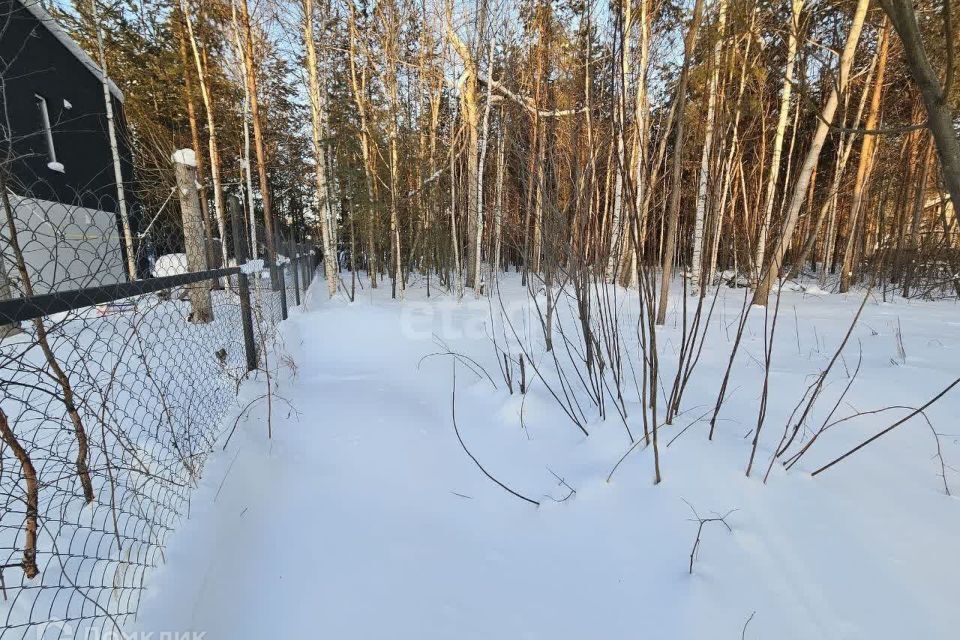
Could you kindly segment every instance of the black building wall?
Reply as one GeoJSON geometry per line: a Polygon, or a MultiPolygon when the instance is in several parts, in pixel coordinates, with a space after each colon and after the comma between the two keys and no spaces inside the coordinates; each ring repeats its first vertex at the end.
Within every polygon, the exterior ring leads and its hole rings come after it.
{"type": "MultiPolygon", "coordinates": [[[[0,74],[3,78],[3,94],[0,98],[0,121],[3,125],[2,154],[12,151],[12,161],[8,166],[14,182],[10,189],[23,195],[117,213],[116,188],[102,85],[99,77],[17,0],[0,0],[0,74]],[[46,98],[57,159],[64,167],[63,173],[49,168],[47,145],[36,95],[46,98]]],[[[135,231],[136,206],[133,191],[133,167],[121,102],[111,93],[121,167],[132,224],[135,231]]]]}

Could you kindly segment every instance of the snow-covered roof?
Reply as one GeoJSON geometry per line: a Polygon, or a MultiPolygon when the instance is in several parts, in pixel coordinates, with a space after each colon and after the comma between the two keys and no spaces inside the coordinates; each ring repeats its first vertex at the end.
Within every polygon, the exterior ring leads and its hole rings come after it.
{"type": "MultiPolygon", "coordinates": [[[[20,0],[20,4],[48,29],[47,30],[96,76],[99,81],[102,77],[102,71],[100,67],[63,29],[41,4],[39,0],[20,0]]],[[[124,95],[114,82],[108,78],[108,85],[111,92],[120,102],[124,102],[124,95]]]]}

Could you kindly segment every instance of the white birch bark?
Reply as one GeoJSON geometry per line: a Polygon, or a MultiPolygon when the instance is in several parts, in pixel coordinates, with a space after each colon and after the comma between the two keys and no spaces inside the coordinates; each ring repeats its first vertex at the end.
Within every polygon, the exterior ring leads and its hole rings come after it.
{"type": "MultiPolygon", "coordinates": [[[[483,191],[484,171],[488,145],[491,106],[492,102],[492,82],[488,82],[486,99],[483,118],[477,175],[476,213],[475,228],[476,247],[474,253],[474,264],[473,268],[475,276],[474,288],[476,297],[480,296],[482,285],[484,281],[482,270],[482,258],[484,215],[483,191]]],[[[493,79],[493,62],[494,50],[493,41],[491,40],[489,51],[488,68],[487,77],[493,79]]]]}
{"type": "Polygon", "coordinates": [[[760,271],[764,263],[767,239],[772,216],[777,184],[779,176],[783,145],[787,123],[789,116],[796,58],[800,14],[803,7],[803,0],[791,0],[791,25],[789,30],[786,66],[782,88],[778,119],[774,139],[766,192],[764,218],[761,225],[756,248],[755,259],[756,271],[753,275],[753,280],[758,281],[761,275],[760,271]]]}
{"type": "Polygon", "coordinates": [[[95,23],[101,74],[101,81],[105,104],[109,142],[111,150],[114,175],[116,186],[118,210],[124,235],[124,241],[126,252],[128,276],[131,282],[137,279],[137,274],[132,232],[128,214],[119,153],[116,135],[115,124],[103,35],[102,24],[99,18],[98,9],[96,0],[91,0],[92,16],[95,23]]]}
{"type": "MultiPolygon", "coordinates": [[[[475,269],[479,262],[479,246],[480,240],[476,223],[480,216],[479,173],[483,170],[479,165],[479,135],[480,117],[477,99],[478,69],[469,48],[456,33],[452,25],[452,4],[447,3],[446,26],[447,37],[453,48],[464,64],[464,72],[457,84],[460,100],[462,118],[467,127],[467,139],[466,143],[467,161],[466,207],[468,214],[466,218],[468,245],[467,249],[466,284],[479,289],[479,272],[475,269]]],[[[492,79],[488,74],[487,81],[488,89],[493,84],[492,79]]]]}
{"type": "Polygon", "coordinates": [[[324,266],[329,297],[336,295],[338,273],[336,251],[328,194],[327,159],[322,138],[326,107],[325,97],[317,77],[318,72],[313,19],[313,0],[304,0],[304,37],[306,50],[308,83],[312,128],[312,142],[314,150],[316,190],[316,196],[320,214],[321,238],[324,248],[324,266]]]}
{"type": "MultiPolygon", "coordinates": [[[[259,255],[256,233],[256,222],[250,154],[250,100],[249,89],[245,81],[243,84],[243,153],[241,162],[247,201],[246,205],[249,222],[251,259],[257,259],[259,255]]],[[[234,27],[234,44],[240,64],[239,75],[243,77],[246,69],[245,52],[236,15],[236,5],[231,1],[233,29],[234,27]]]]}
{"type": "Polygon", "coordinates": [[[704,231],[707,207],[709,176],[716,116],[717,90],[719,82],[720,59],[726,22],[726,14],[727,4],[726,0],[719,0],[718,33],[713,52],[713,71],[710,79],[705,137],[701,158],[695,211],[693,252],[691,261],[692,279],[692,290],[695,295],[700,293],[703,283],[703,251],[704,231]]]}
{"type": "Polygon", "coordinates": [[[188,33],[204,104],[208,128],[208,148],[210,160],[211,177],[214,189],[214,203],[221,243],[222,258],[226,266],[228,259],[226,240],[226,222],[217,138],[217,130],[209,87],[206,80],[206,74],[193,29],[191,16],[186,1],[181,0],[180,5],[188,33]]]}
{"type": "Polygon", "coordinates": [[[493,253],[492,272],[493,278],[498,278],[500,269],[501,257],[502,208],[504,169],[505,158],[504,157],[504,148],[506,135],[505,131],[501,131],[499,136],[498,147],[497,167],[495,191],[494,213],[493,228],[493,242],[494,248],[493,253]]]}
{"type": "Polygon", "coordinates": [[[754,293],[753,304],[765,307],[774,281],[778,278],[783,259],[792,240],[793,233],[806,195],[807,187],[833,120],[839,102],[840,94],[846,91],[856,50],[869,4],[869,0],[858,0],[846,42],[840,58],[838,78],[836,83],[832,85],[831,92],[821,114],[813,140],[799,172],[794,187],[781,234],[774,247],[765,271],[754,293]]]}
{"type": "Polygon", "coordinates": [[[449,157],[449,163],[451,199],[450,212],[452,247],[454,262],[454,277],[456,281],[455,287],[457,299],[460,300],[463,295],[463,283],[459,244],[458,234],[456,220],[457,195],[456,190],[456,157],[454,152],[455,144],[452,140],[449,157]]]}
{"type": "Polygon", "coordinates": [[[623,15],[621,51],[621,77],[622,81],[621,94],[617,98],[617,104],[615,108],[617,159],[611,217],[609,250],[606,271],[606,279],[611,282],[615,280],[618,266],[622,256],[622,211],[623,207],[624,175],[626,169],[626,152],[624,138],[626,134],[625,103],[626,84],[630,74],[631,64],[631,50],[629,42],[629,35],[632,29],[632,0],[623,0],[623,15]]]}
{"type": "Polygon", "coordinates": [[[647,88],[651,31],[650,27],[649,0],[640,0],[640,21],[639,56],[634,109],[634,137],[633,170],[635,195],[633,215],[637,216],[635,237],[630,246],[630,263],[627,276],[624,280],[626,286],[634,286],[636,277],[638,254],[643,248],[646,238],[647,214],[646,177],[649,166],[648,154],[649,150],[649,104],[647,88]]]}

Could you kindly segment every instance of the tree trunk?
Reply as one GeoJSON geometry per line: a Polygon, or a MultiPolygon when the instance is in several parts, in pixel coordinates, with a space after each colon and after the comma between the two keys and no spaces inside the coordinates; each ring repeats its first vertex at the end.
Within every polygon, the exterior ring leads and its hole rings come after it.
{"type": "Polygon", "coordinates": [[[614,124],[614,142],[616,146],[616,160],[610,231],[610,240],[606,270],[606,279],[611,282],[616,282],[617,268],[622,258],[622,235],[621,231],[624,191],[624,177],[627,170],[626,146],[625,142],[626,124],[625,104],[627,89],[627,82],[630,75],[631,63],[631,48],[629,42],[629,36],[632,29],[632,0],[621,0],[620,5],[621,23],[619,31],[621,51],[619,73],[619,83],[615,79],[613,87],[620,83],[620,91],[615,91],[614,124]]]}
{"type": "MultiPolygon", "coordinates": [[[[252,259],[257,259],[259,255],[257,240],[256,220],[251,167],[250,138],[250,91],[245,81],[243,87],[243,144],[241,166],[242,178],[245,186],[247,215],[249,227],[250,253],[252,259]]],[[[246,53],[236,15],[236,4],[231,1],[231,9],[234,28],[234,38],[237,55],[242,67],[239,71],[241,77],[245,75],[246,61],[246,53]]]]}
{"type": "MultiPolygon", "coordinates": [[[[189,38],[194,61],[205,109],[208,132],[208,145],[214,194],[214,207],[217,218],[222,251],[226,252],[226,223],[223,192],[220,170],[220,161],[216,121],[209,87],[206,80],[205,67],[194,31],[186,0],[181,0],[180,7],[189,38]]],[[[222,253],[225,261],[226,254],[222,253]]]]}
{"type": "Polygon", "coordinates": [[[689,74],[689,67],[698,32],[703,10],[703,0],[696,0],[687,35],[685,40],[683,66],[674,102],[676,115],[676,128],[672,170],[671,196],[668,214],[666,235],[663,248],[661,284],[656,324],[663,325],[665,321],[676,245],[681,193],[682,159],[684,144],[684,112],[689,74]]]}
{"type": "Polygon", "coordinates": [[[720,60],[726,23],[726,14],[727,4],[726,0],[719,0],[718,33],[713,52],[713,69],[709,86],[707,117],[704,145],[702,150],[695,211],[694,242],[691,264],[693,293],[698,294],[703,290],[704,280],[703,249],[704,231],[707,209],[708,189],[716,115],[717,93],[719,81],[720,60]]]}
{"type": "MultiPolygon", "coordinates": [[[[172,158],[175,168],[177,188],[179,196],[182,218],[184,241],[188,271],[193,272],[205,271],[206,261],[201,214],[196,186],[196,159],[192,149],[176,151],[172,158]]],[[[188,285],[189,296],[191,304],[190,322],[197,324],[213,322],[213,311],[211,295],[207,283],[202,281],[188,285]]]]}
{"type": "MultiPolygon", "coordinates": [[[[651,26],[650,0],[640,0],[639,37],[639,55],[634,108],[634,128],[632,162],[632,169],[634,193],[633,222],[633,230],[630,239],[628,261],[622,282],[625,286],[640,285],[635,282],[637,271],[637,266],[645,247],[647,224],[647,177],[649,169],[649,118],[650,110],[647,88],[649,62],[651,26]]],[[[596,172],[591,171],[591,180],[596,172]]]]}
{"type": "Polygon", "coordinates": [[[39,501],[39,485],[36,471],[31,458],[18,439],[9,424],[5,413],[0,409],[0,438],[9,448],[19,463],[26,487],[25,496],[23,558],[20,565],[27,579],[35,578],[39,573],[39,569],[36,563],[39,501]]]}
{"type": "Polygon", "coordinates": [[[213,264],[212,245],[210,241],[213,237],[212,222],[206,195],[205,175],[201,153],[202,147],[193,94],[192,80],[190,70],[190,60],[187,48],[187,36],[184,27],[180,29],[179,47],[181,62],[183,68],[184,86],[188,118],[191,134],[191,143],[196,155],[198,181],[200,185],[199,190],[200,205],[203,218],[206,242],[207,264],[213,264]]]}
{"type": "Polygon", "coordinates": [[[467,200],[467,235],[468,236],[466,286],[477,287],[477,267],[479,263],[479,244],[482,231],[477,227],[481,218],[479,189],[480,183],[479,173],[482,169],[479,164],[479,132],[480,118],[478,100],[478,92],[477,67],[470,50],[454,31],[452,24],[452,5],[448,4],[446,25],[448,38],[465,66],[465,72],[458,84],[462,116],[467,128],[467,142],[466,146],[467,158],[466,196],[467,200]]]}
{"type": "Polygon", "coordinates": [[[337,288],[336,247],[333,239],[334,233],[332,226],[335,222],[330,213],[330,205],[327,195],[327,166],[324,146],[322,140],[326,106],[325,96],[317,77],[318,70],[316,48],[314,39],[313,0],[304,0],[304,34],[307,62],[308,87],[309,91],[315,168],[316,196],[319,212],[322,242],[324,247],[324,267],[328,290],[328,294],[331,298],[336,294],[337,288]]]}
{"type": "MultiPolygon", "coordinates": [[[[877,137],[868,133],[864,135],[861,147],[850,215],[849,231],[842,265],[839,293],[848,292],[851,284],[855,246],[855,240],[859,234],[859,221],[865,194],[870,178],[877,141],[877,137]]],[[[883,91],[890,30],[888,22],[881,33],[878,57],[878,64],[868,114],[864,127],[869,131],[875,129],[879,120],[880,104],[883,91]]]]}
{"type": "MultiPolygon", "coordinates": [[[[490,116],[492,101],[492,82],[488,82],[482,125],[482,135],[479,152],[476,194],[476,219],[470,223],[475,227],[475,249],[473,258],[474,266],[474,287],[476,296],[480,295],[483,283],[482,262],[483,235],[484,223],[484,171],[489,139],[490,116]]],[[[494,54],[493,40],[491,42],[489,53],[487,77],[492,79],[494,54]]]]}
{"type": "MultiPolygon", "coordinates": [[[[265,234],[267,259],[270,265],[271,275],[276,269],[276,249],[274,245],[275,236],[267,169],[267,160],[260,116],[252,32],[247,0],[239,0],[240,15],[244,34],[244,46],[246,54],[244,57],[245,77],[249,99],[254,135],[255,150],[257,154],[259,186],[261,197],[265,227],[265,234]]],[[[273,282],[277,284],[277,279],[273,277],[273,282]]]]}
{"type": "Polygon", "coordinates": [[[91,0],[92,14],[95,23],[101,75],[101,81],[105,104],[108,134],[112,158],[112,163],[116,189],[118,210],[124,235],[128,276],[130,281],[137,280],[136,257],[134,248],[133,237],[128,214],[117,139],[111,91],[109,86],[110,81],[108,76],[102,26],[98,16],[97,1],[91,0]]]}
{"type": "Polygon", "coordinates": [[[501,246],[503,199],[503,191],[505,156],[505,147],[506,130],[501,130],[498,142],[494,211],[493,230],[493,254],[491,288],[492,293],[492,278],[498,278],[501,265],[501,246]]]}
{"type": "MultiPolygon", "coordinates": [[[[879,0],[880,5],[888,15],[903,44],[905,57],[912,77],[919,88],[928,117],[928,127],[935,141],[940,162],[943,179],[951,198],[955,212],[960,213],[960,141],[953,127],[953,111],[947,99],[947,92],[942,86],[927,56],[918,25],[912,0],[879,0]]],[[[946,43],[949,48],[955,46],[952,28],[947,28],[946,43]]],[[[955,70],[950,64],[947,70],[947,87],[955,70]]],[[[948,59],[952,64],[952,49],[948,59]]]]}
{"type": "Polygon", "coordinates": [[[796,180],[780,236],[775,245],[753,296],[753,305],[765,306],[774,281],[778,278],[785,254],[792,240],[793,233],[806,196],[807,187],[832,123],[839,102],[840,94],[846,91],[856,48],[870,0],[858,0],[846,42],[840,58],[838,80],[832,85],[831,92],[821,114],[812,142],[796,180]]]}
{"type": "Polygon", "coordinates": [[[795,66],[800,18],[804,0],[791,0],[791,24],[789,28],[786,66],[779,109],[779,115],[774,140],[766,191],[764,218],[761,226],[756,248],[755,259],[756,270],[752,277],[753,282],[758,282],[761,275],[760,270],[765,260],[767,237],[771,221],[780,169],[782,150],[786,127],[789,116],[795,66]]]}
{"type": "Polygon", "coordinates": [[[372,288],[377,288],[378,263],[375,251],[375,243],[374,239],[376,216],[376,197],[374,187],[374,160],[371,150],[371,137],[367,118],[366,105],[366,64],[357,72],[357,41],[358,37],[355,14],[351,3],[349,28],[350,32],[350,49],[349,54],[351,85],[352,91],[360,120],[358,135],[361,149],[366,190],[368,198],[367,227],[367,270],[372,288]]]}

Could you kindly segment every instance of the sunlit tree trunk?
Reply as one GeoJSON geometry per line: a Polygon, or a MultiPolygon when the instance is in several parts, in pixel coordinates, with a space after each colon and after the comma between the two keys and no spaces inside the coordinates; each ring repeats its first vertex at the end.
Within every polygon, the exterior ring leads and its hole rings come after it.
{"type": "Polygon", "coordinates": [[[256,73],[252,28],[248,9],[247,0],[237,0],[240,11],[241,23],[244,33],[244,46],[246,54],[244,58],[245,68],[245,80],[249,94],[249,98],[254,137],[254,144],[257,157],[259,185],[263,210],[267,256],[273,270],[276,260],[276,248],[273,243],[275,235],[269,183],[267,172],[268,163],[260,113],[256,73]]]}
{"type": "Polygon", "coordinates": [[[191,64],[188,49],[186,30],[185,25],[181,25],[179,41],[179,49],[181,64],[183,68],[184,90],[187,107],[187,112],[191,135],[191,144],[196,155],[198,180],[200,184],[199,191],[200,203],[206,240],[206,246],[207,264],[213,264],[212,247],[210,240],[213,236],[212,222],[207,195],[201,140],[193,93],[192,75],[190,71],[191,64]]]}
{"type": "Polygon", "coordinates": [[[357,31],[356,17],[351,3],[349,24],[350,38],[349,60],[350,66],[351,87],[360,122],[358,134],[361,151],[366,190],[369,209],[367,217],[367,267],[372,289],[378,287],[378,264],[375,250],[376,204],[376,196],[374,186],[375,175],[374,162],[371,146],[371,139],[366,104],[367,70],[365,62],[358,71],[357,31]]]}
{"type": "MultiPolygon", "coordinates": [[[[903,44],[904,54],[911,75],[921,94],[928,119],[928,127],[935,141],[943,179],[951,198],[955,213],[960,214],[960,142],[955,129],[953,108],[948,99],[949,91],[954,81],[954,53],[956,34],[951,21],[945,21],[947,52],[947,71],[945,85],[941,85],[938,74],[933,68],[927,55],[919,28],[913,2],[909,0],[878,0],[881,6],[890,18],[903,44]]],[[[944,15],[950,17],[948,4],[944,15]]]]}
{"type": "Polygon", "coordinates": [[[607,281],[615,281],[617,269],[622,257],[622,235],[621,230],[624,193],[624,176],[627,169],[626,146],[625,142],[626,126],[625,106],[628,80],[631,72],[631,55],[630,36],[632,29],[632,0],[620,0],[620,63],[617,75],[618,79],[614,81],[615,92],[614,121],[614,143],[616,147],[616,164],[612,169],[614,173],[614,188],[611,206],[610,227],[610,240],[606,270],[607,281]]]}
{"type": "Polygon", "coordinates": [[[850,29],[840,60],[837,81],[832,86],[830,94],[819,118],[817,128],[806,156],[794,184],[790,204],[787,210],[780,236],[775,243],[760,280],[754,292],[753,304],[765,306],[774,282],[779,276],[784,257],[791,242],[810,179],[833,120],[839,101],[840,95],[847,90],[857,44],[859,40],[868,6],[870,0],[858,0],[853,16],[850,29]]]}
{"type": "Polygon", "coordinates": [[[318,70],[314,29],[313,0],[304,0],[304,38],[306,51],[308,84],[312,127],[312,140],[314,153],[316,197],[320,220],[321,236],[324,247],[324,265],[329,297],[336,295],[338,275],[334,231],[335,220],[331,214],[330,204],[327,194],[327,166],[326,149],[322,139],[325,120],[326,103],[324,90],[317,79],[318,70]]]}
{"type": "Polygon", "coordinates": [[[786,66],[782,85],[778,119],[774,139],[766,190],[764,215],[757,242],[754,263],[757,267],[751,277],[754,283],[758,282],[761,276],[760,270],[764,262],[767,245],[767,237],[771,221],[780,170],[782,149],[790,110],[795,68],[800,17],[803,7],[803,0],[791,0],[791,22],[788,31],[786,66]]]}
{"type": "Polygon", "coordinates": [[[687,34],[685,40],[683,64],[674,102],[676,115],[674,154],[672,160],[672,179],[669,209],[667,215],[667,228],[663,247],[661,282],[656,322],[660,326],[665,322],[675,254],[682,187],[682,151],[684,147],[684,112],[689,74],[689,67],[697,37],[703,10],[703,0],[696,0],[687,34]]]}
{"type": "Polygon", "coordinates": [[[221,241],[221,252],[225,265],[227,260],[226,233],[226,222],[222,181],[221,177],[220,154],[217,137],[217,126],[209,83],[206,78],[206,66],[193,27],[192,20],[186,0],[181,0],[181,9],[190,43],[206,115],[208,134],[208,149],[210,160],[210,167],[214,193],[214,208],[217,219],[219,236],[221,241]]]}
{"type": "Polygon", "coordinates": [[[117,196],[117,205],[124,237],[128,277],[132,281],[137,279],[136,258],[132,231],[128,214],[125,192],[117,140],[112,98],[108,73],[102,26],[99,19],[97,1],[91,0],[92,15],[95,24],[101,76],[101,81],[106,113],[108,137],[112,156],[112,164],[117,196]]]}
{"type": "MultiPolygon", "coordinates": [[[[849,290],[853,273],[853,262],[856,238],[860,235],[859,220],[864,204],[865,192],[869,184],[877,141],[877,136],[865,134],[862,141],[850,212],[849,231],[842,266],[839,291],[843,293],[849,290]]],[[[865,128],[869,131],[875,129],[879,120],[880,106],[884,83],[890,31],[889,22],[881,32],[877,68],[865,128]]]]}
{"type": "Polygon", "coordinates": [[[718,32],[713,51],[713,68],[710,80],[709,89],[705,138],[701,156],[695,212],[695,222],[693,238],[693,250],[691,264],[693,293],[698,293],[703,289],[704,281],[703,248],[705,223],[707,212],[708,191],[716,115],[717,96],[720,71],[720,64],[726,20],[727,0],[719,0],[717,28],[718,32]]]}

